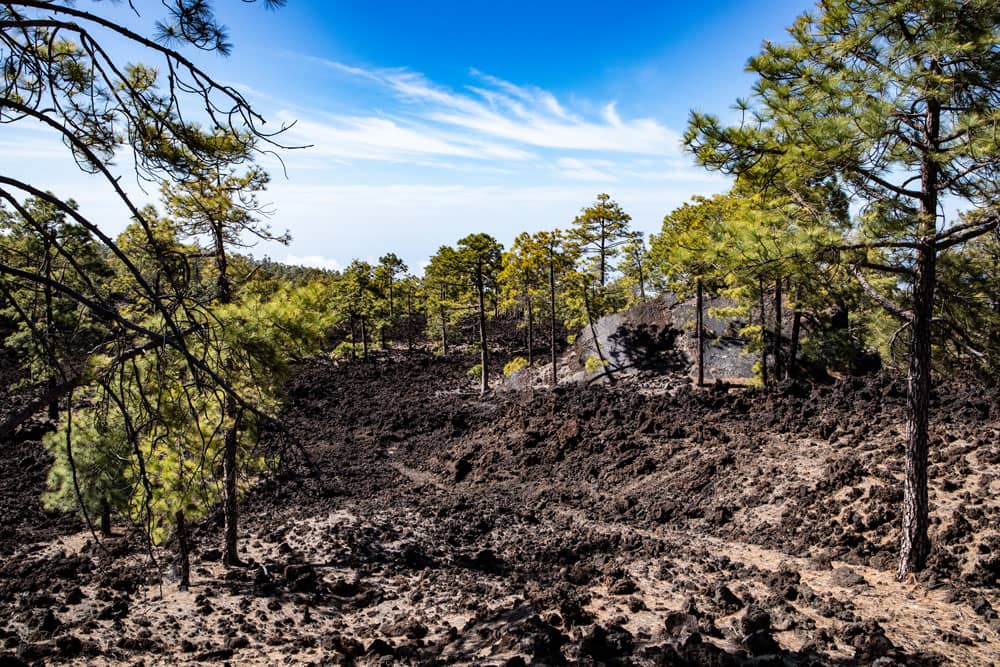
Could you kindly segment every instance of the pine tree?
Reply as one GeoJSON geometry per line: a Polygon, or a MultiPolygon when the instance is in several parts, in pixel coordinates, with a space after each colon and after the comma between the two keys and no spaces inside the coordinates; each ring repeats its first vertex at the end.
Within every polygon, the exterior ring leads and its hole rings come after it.
{"type": "Polygon", "coordinates": [[[903,3],[885,3],[872,0],[823,0],[817,13],[804,15],[790,28],[790,44],[768,44],[748,65],[758,78],[751,101],[742,105],[752,120],[737,127],[724,127],[715,117],[693,113],[686,141],[701,162],[758,184],[772,183],[793,194],[831,177],[841,179],[861,211],[850,236],[839,245],[871,299],[901,319],[909,338],[906,459],[899,578],[923,567],[929,554],[927,480],[929,403],[938,258],[943,253],[997,228],[1000,213],[995,204],[1000,174],[1000,139],[994,129],[1000,117],[1000,70],[997,66],[996,44],[1000,7],[995,1],[945,2],[925,0],[903,3]],[[909,303],[904,305],[877,291],[867,278],[871,271],[888,272],[908,287],[909,303]],[[980,211],[960,221],[947,220],[940,211],[945,198],[980,211]],[[871,256],[871,251],[886,251],[889,262],[871,256]]]}
{"type": "Polygon", "coordinates": [[[601,288],[605,286],[614,267],[613,262],[620,252],[622,247],[629,242],[631,217],[607,194],[598,194],[594,204],[581,210],[580,214],[573,221],[574,225],[569,232],[569,239],[581,256],[592,256],[594,261],[593,271],[601,288]]]}

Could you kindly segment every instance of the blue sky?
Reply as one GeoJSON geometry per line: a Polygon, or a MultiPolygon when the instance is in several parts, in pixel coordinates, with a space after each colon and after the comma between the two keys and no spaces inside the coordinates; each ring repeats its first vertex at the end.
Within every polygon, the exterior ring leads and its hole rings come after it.
{"type": "MultiPolygon", "coordinates": [[[[744,2],[521,2],[395,2],[290,0],[286,7],[274,12],[239,2],[216,2],[220,19],[229,27],[234,49],[231,58],[192,53],[210,73],[242,90],[272,125],[296,122],[283,141],[312,148],[283,152],[284,171],[272,157],[261,161],[274,177],[265,199],[273,204],[272,227],[292,232],[290,247],[261,245],[252,252],[284,261],[334,267],[345,265],[354,257],[373,259],[388,251],[397,252],[416,270],[441,244],[451,244],[468,233],[485,231],[508,245],[517,232],[570,226],[574,215],[600,192],[608,192],[632,215],[635,228],[655,233],[666,213],[693,195],[725,191],[728,182],[695,166],[678,143],[691,108],[727,115],[735,98],[746,95],[753,80],[741,70],[765,39],[783,41],[786,26],[810,5],[802,1],[744,2]]],[[[124,226],[126,216],[94,178],[76,172],[64,149],[42,132],[8,126],[0,142],[0,168],[77,200],[112,232],[124,226]]],[[[155,18],[155,2],[141,18],[126,15],[127,5],[100,4],[140,28],[155,18]]],[[[155,201],[155,196],[143,195],[124,161],[117,167],[139,200],[155,201]]],[[[143,54],[125,51],[130,60],[143,54]]]]}

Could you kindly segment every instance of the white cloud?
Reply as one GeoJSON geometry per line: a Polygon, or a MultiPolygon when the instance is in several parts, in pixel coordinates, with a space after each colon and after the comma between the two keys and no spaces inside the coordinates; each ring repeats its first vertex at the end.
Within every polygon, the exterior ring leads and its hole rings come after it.
{"type": "MultiPolygon", "coordinates": [[[[439,157],[476,161],[531,162],[540,158],[538,151],[556,152],[573,151],[638,157],[645,156],[679,157],[681,135],[652,118],[622,118],[615,100],[605,103],[599,116],[589,117],[571,111],[550,92],[533,86],[521,86],[474,70],[470,72],[476,83],[458,91],[439,85],[418,72],[397,68],[364,68],[333,61],[310,58],[342,74],[374,85],[376,94],[390,96],[386,103],[393,108],[392,114],[356,115],[294,114],[299,120],[291,135],[315,146],[316,152],[341,158],[399,162],[412,162],[422,156],[436,166],[439,157]]],[[[293,114],[285,112],[281,120],[291,121],[293,114]]],[[[569,177],[582,176],[567,171],[569,177]]]]}
{"type": "Polygon", "coordinates": [[[287,254],[283,263],[289,265],[324,269],[334,271],[340,271],[342,267],[341,263],[335,259],[331,259],[316,255],[298,256],[300,255],[287,254]]]}
{"type": "MultiPolygon", "coordinates": [[[[459,137],[385,117],[335,116],[325,121],[299,119],[291,134],[302,136],[314,145],[310,153],[334,157],[398,162],[412,162],[423,157],[446,157],[482,160],[524,160],[534,157],[531,153],[508,146],[479,141],[472,138],[459,137]]],[[[278,117],[283,121],[291,121],[292,115],[283,111],[278,117]]]]}

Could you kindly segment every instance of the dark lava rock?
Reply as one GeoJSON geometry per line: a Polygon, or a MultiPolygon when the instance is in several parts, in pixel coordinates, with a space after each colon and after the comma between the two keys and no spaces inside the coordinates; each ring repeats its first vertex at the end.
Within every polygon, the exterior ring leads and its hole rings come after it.
{"type": "Polygon", "coordinates": [[[567,639],[563,634],[537,616],[530,616],[525,622],[510,629],[511,634],[519,637],[519,644],[520,650],[530,655],[533,663],[557,665],[566,663],[561,650],[562,645],[566,643],[567,639]]]}
{"type": "Polygon", "coordinates": [[[67,658],[72,658],[77,656],[83,651],[83,645],[80,639],[72,635],[67,634],[57,638],[55,642],[57,648],[60,656],[67,658]]]}
{"type": "Polygon", "coordinates": [[[289,590],[296,592],[307,593],[316,592],[319,581],[319,577],[312,565],[306,564],[293,564],[285,566],[284,576],[288,584],[289,590]]]}
{"type": "Polygon", "coordinates": [[[638,586],[632,578],[627,576],[620,579],[615,580],[608,585],[608,592],[612,595],[630,595],[638,590],[638,586]]]}
{"type": "Polygon", "coordinates": [[[226,644],[226,648],[235,651],[247,647],[250,643],[247,637],[243,636],[236,636],[227,640],[226,644]]]}
{"type": "Polygon", "coordinates": [[[325,651],[332,652],[337,652],[353,658],[359,657],[365,654],[366,650],[364,646],[358,641],[352,638],[346,638],[338,634],[334,634],[324,638],[320,645],[325,651]]]}
{"type": "Polygon", "coordinates": [[[471,472],[473,468],[470,455],[466,455],[459,459],[454,466],[454,481],[457,483],[464,481],[471,472]]]}
{"type": "Polygon", "coordinates": [[[234,656],[234,650],[227,648],[221,648],[219,649],[211,650],[198,655],[196,660],[203,661],[211,661],[228,660],[234,656]]]}
{"type": "Polygon", "coordinates": [[[776,572],[768,574],[766,578],[767,583],[773,592],[781,597],[782,599],[790,601],[795,600],[799,597],[801,577],[799,573],[793,570],[786,569],[782,569],[776,572]]]}
{"type": "Polygon", "coordinates": [[[771,617],[767,610],[757,604],[753,604],[748,607],[746,612],[740,622],[741,631],[746,635],[761,631],[770,632],[771,628],[771,617]]]}
{"type": "Polygon", "coordinates": [[[851,588],[859,586],[863,586],[867,587],[868,583],[863,576],[857,573],[849,567],[837,567],[831,573],[831,583],[837,586],[845,588],[851,588]]]}
{"type": "Polygon", "coordinates": [[[496,554],[492,549],[482,549],[474,554],[471,558],[467,556],[460,557],[459,562],[464,566],[468,568],[490,574],[502,574],[504,570],[504,563],[496,554]]]}
{"type": "Polygon", "coordinates": [[[737,596],[725,585],[721,585],[715,590],[714,599],[716,603],[724,613],[731,614],[740,610],[744,605],[743,601],[737,596]]]}
{"type": "Polygon", "coordinates": [[[57,650],[53,644],[47,643],[21,643],[17,649],[16,658],[23,661],[33,663],[40,660],[44,665],[44,660],[56,654],[57,650]]]}
{"type": "Polygon", "coordinates": [[[396,655],[396,651],[393,646],[384,640],[380,639],[375,639],[367,648],[366,653],[370,655],[389,656],[391,657],[396,655]]]}
{"type": "Polygon", "coordinates": [[[610,625],[606,627],[601,625],[595,625],[583,636],[579,643],[578,648],[580,654],[591,657],[599,661],[610,661],[626,657],[632,653],[634,645],[633,635],[618,625],[610,625]]]}
{"type": "Polygon", "coordinates": [[[780,653],[780,647],[769,632],[761,631],[745,636],[742,640],[742,646],[753,656],[773,655],[780,653]]]}
{"type": "Polygon", "coordinates": [[[989,601],[983,596],[980,595],[973,598],[970,602],[971,607],[975,613],[989,620],[997,618],[997,614],[989,601]]]}
{"type": "Polygon", "coordinates": [[[66,594],[65,599],[65,604],[70,605],[75,605],[80,603],[84,599],[85,595],[79,587],[74,587],[66,594]]]}
{"type": "Polygon", "coordinates": [[[210,548],[202,551],[200,555],[200,560],[207,562],[216,562],[220,561],[222,557],[222,553],[221,549],[215,548],[210,548]]]}
{"type": "Polygon", "coordinates": [[[574,445],[579,441],[581,434],[580,425],[576,419],[569,419],[560,427],[556,434],[556,439],[561,447],[570,447],[574,445]]]}
{"type": "Polygon", "coordinates": [[[854,659],[866,664],[883,657],[891,656],[896,652],[896,648],[886,636],[883,628],[876,621],[869,621],[865,623],[857,623],[846,626],[841,632],[843,639],[855,648],[854,659]]]}
{"type": "Polygon", "coordinates": [[[780,652],[780,648],[771,634],[771,618],[769,612],[759,605],[751,604],[739,624],[743,633],[742,644],[752,656],[770,655],[780,652]]]}
{"type": "Polygon", "coordinates": [[[691,614],[683,612],[671,612],[666,616],[664,631],[668,637],[676,638],[682,640],[692,633],[697,632],[698,626],[698,618],[691,614]]]}
{"type": "Polygon", "coordinates": [[[416,640],[425,638],[429,634],[429,630],[424,624],[412,619],[403,619],[395,623],[389,624],[382,627],[382,632],[387,635],[396,637],[404,635],[407,639],[416,640]]]}

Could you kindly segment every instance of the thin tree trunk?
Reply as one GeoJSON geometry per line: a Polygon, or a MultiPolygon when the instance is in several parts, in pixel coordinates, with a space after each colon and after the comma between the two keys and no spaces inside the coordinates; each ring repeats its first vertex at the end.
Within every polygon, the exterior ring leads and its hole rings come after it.
{"type": "Polygon", "coordinates": [[[600,284],[602,288],[605,286],[606,276],[606,240],[603,222],[601,226],[600,249],[599,263],[600,279],[600,284]]]}
{"type": "Polygon", "coordinates": [[[704,331],[703,308],[703,285],[701,279],[699,278],[696,285],[696,330],[697,352],[696,356],[697,360],[697,383],[699,387],[704,386],[704,331]]]}
{"type": "MultiPolygon", "coordinates": [[[[936,281],[936,252],[933,239],[936,230],[939,166],[930,152],[938,147],[940,132],[940,102],[930,96],[926,103],[924,141],[929,148],[922,158],[921,169],[920,234],[921,246],[916,252],[914,268],[913,298],[906,412],[908,436],[905,457],[902,533],[897,578],[901,580],[908,574],[923,569],[930,551],[928,493],[929,422],[932,350],[932,322],[936,281]]],[[[940,66],[934,61],[929,69],[936,74],[940,74],[940,66]]]]}
{"type": "Polygon", "coordinates": [[[602,347],[599,343],[590,305],[589,291],[589,287],[584,287],[585,309],[589,327],[592,337],[593,344],[607,376],[610,384],[614,384],[616,380],[612,371],[611,365],[605,357],[602,347]]]}
{"type": "Polygon", "coordinates": [[[446,308],[444,304],[444,293],[443,289],[441,291],[439,309],[441,324],[442,352],[445,357],[448,353],[447,324],[446,308]]]}
{"type": "Polygon", "coordinates": [[[551,382],[552,386],[558,385],[556,350],[556,295],[554,259],[550,253],[549,273],[550,301],[550,352],[551,374],[551,382]]]}
{"type": "Polygon", "coordinates": [[[478,323],[481,355],[481,393],[484,394],[489,390],[488,379],[488,353],[486,335],[486,324],[484,294],[485,290],[484,285],[484,279],[481,266],[477,266],[476,286],[478,295],[479,313],[478,323]]]}
{"type": "Polygon", "coordinates": [[[414,348],[413,329],[412,294],[407,290],[407,324],[406,328],[407,334],[407,341],[408,351],[412,352],[414,348]]]}
{"type": "Polygon", "coordinates": [[[931,549],[927,533],[929,520],[928,499],[929,410],[931,378],[931,327],[936,261],[934,249],[919,250],[915,267],[916,273],[913,294],[913,313],[908,375],[908,390],[906,415],[908,439],[906,448],[901,548],[897,575],[901,580],[906,574],[921,570],[931,549]]]}
{"type": "Polygon", "coordinates": [[[182,510],[176,511],[176,529],[179,549],[178,562],[179,590],[187,590],[190,585],[190,565],[189,548],[186,523],[184,514],[182,510]]]}
{"type": "Polygon", "coordinates": [[[769,383],[767,359],[768,348],[766,338],[767,329],[766,324],[764,285],[763,277],[759,278],[759,302],[761,335],[761,356],[760,358],[762,382],[765,389],[769,383]]]}
{"type": "Polygon", "coordinates": [[[368,335],[366,323],[366,318],[362,315],[360,319],[362,341],[363,361],[368,362],[369,352],[368,335]]]}
{"type": "MultiPolygon", "coordinates": [[[[43,273],[47,281],[44,287],[45,317],[45,345],[49,366],[48,373],[54,373],[58,367],[58,360],[56,355],[54,339],[55,327],[52,287],[48,281],[51,277],[51,259],[49,253],[49,244],[47,240],[44,248],[45,256],[43,273]]],[[[59,405],[57,397],[48,404],[48,417],[53,423],[59,420],[59,405]]],[[[54,395],[59,381],[53,376],[48,379],[47,386],[47,393],[54,395]]]]}
{"type": "Polygon", "coordinates": [[[100,522],[101,534],[105,537],[112,537],[111,512],[110,504],[107,498],[102,497],[100,502],[101,508],[100,522]]]}
{"type": "MultiPolygon", "coordinates": [[[[223,460],[224,492],[223,504],[224,518],[224,538],[223,563],[227,566],[236,566],[242,564],[237,551],[239,515],[238,506],[238,450],[241,413],[234,397],[227,394],[223,404],[223,415],[233,421],[223,434],[223,460]]],[[[228,263],[225,247],[224,229],[222,223],[216,222],[212,226],[214,237],[215,260],[218,273],[217,280],[218,299],[221,304],[230,304],[233,299],[233,288],[228,276],[228,263]]],[[[223,362],[227,369],[232,369],[232,359],[223,362]]]]}
{"type": "Polygon", "coordinates": [[[797,376],[798,351],[801,328],[801,310],[799,304],[801,296],[801,287],[796,284],[795,291],[793,298],[794,304],[792,327],[790,337],[789,357],[787,370],[790,377],[797,376]]]}
{"type": "Polygon", "coordinates": [[[647,299],[644,286],[644,281],[643,264],[641,255],[636,259],[636,264],[638,273],[639,287],[641,300],[645,303],[647,299]]]}
{"type": "Polygon", "coordinates": [[[356,326],[355,317],[353,314],[350,316],[351,338],[351,360],[354,361],[356,360],[356,349],[357,343],[356,326]]]}
{"type": "Polygon", "coordinates": [[[529,294],[527,301],[527,358],[529,366],[532,366],[534,362],[533,357],[534,342],[533,337],[533,311],[532,302],[529,294]]]}
{"type": "Polygon", "coordinates": [[[775,317],[773,349],[774,365],[774,375],[776,383],[784,377],[785,372],[782,347],[783,343],[782,336],[782,323],[783,304],[782,279],[779,277],[775,279],[774,290],[774,303],[775,317]]]}
{"type": "Polygon", "coordinates": [[[224,540],[223,563],[227,566],[236,566],[242,564],[237,551],[238,541],[238,522],[239,518],[238,503],[238,489],[237,485],[238,475],[238,434],[240,418],[238,409],[233,398],[227,395],[225,405],[225,414],[236,414],[233,424],[226,430],[223,438],[224,450],[223,470],[224,482],[224,496],[223,500],[224,522],[224,540]]]}

